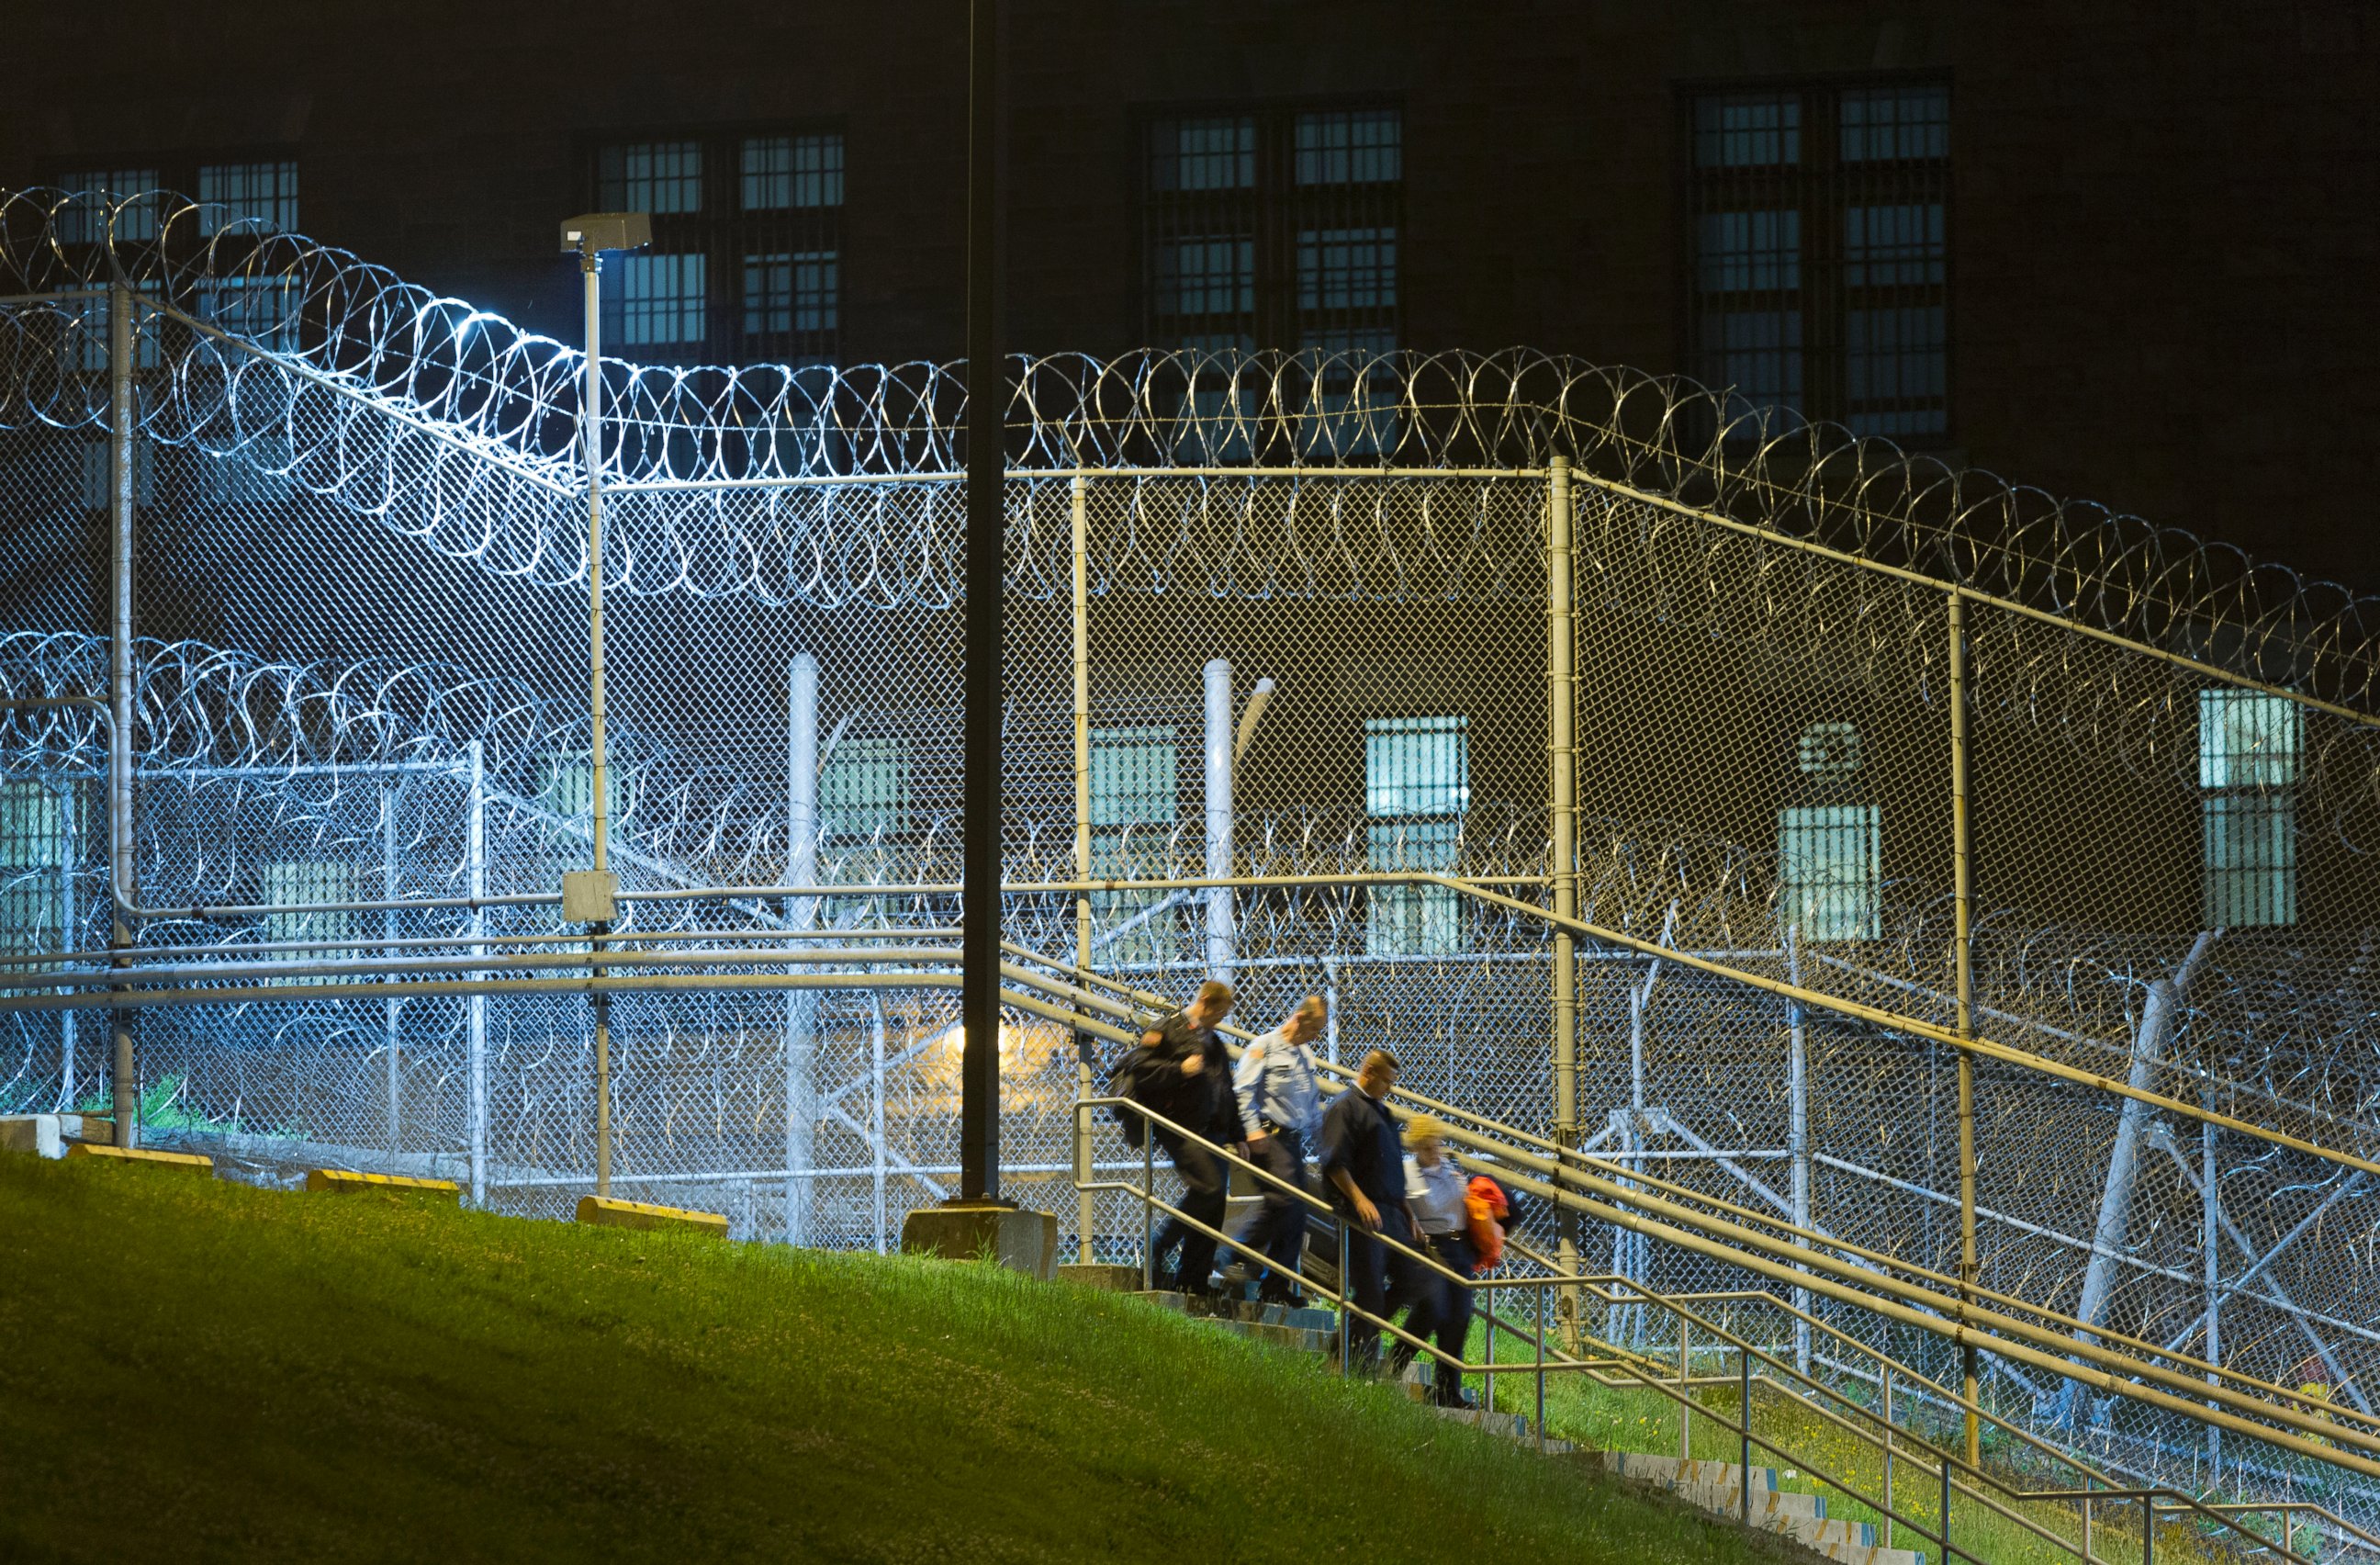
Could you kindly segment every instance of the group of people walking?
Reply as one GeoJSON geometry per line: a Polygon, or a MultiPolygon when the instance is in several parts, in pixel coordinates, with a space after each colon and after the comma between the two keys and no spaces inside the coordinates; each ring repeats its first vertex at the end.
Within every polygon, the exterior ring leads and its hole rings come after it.
{"type": "MultiPolygon", "coordinates": [[[[1172,1125],[1148,1121],[1148,1133],[1164,1149],[1186,1187],[1179,1207],[1188,1221],[1169,1217],[1151,1242],[1157,1286],[1194,1294],[1221,1294],[1257,1275],[1260,1300],[1294,1303],[1311,1207],[1293,1192],[1327,1199],[1346,1235],[1342,1291],[1356,1309],[1347,1327],[1352,1364],[1369,1368],[1380,1363],[1378,1321],[1409,1310],[1402,1330],[1459,1362],[1465,1357],[1473,1314],[1471,1290],[1396,1247],[1427,1253],[1456,1277],[1467,1278],[1500,1260],[1506,1197],[1485,1175],[1467,1180],[1445,1151],[1443,1125],[1427,1113],[1411,1116],[1401,1131],[1386,1103],[1400,1069],[1386,1048],[1367,1052],[1352,1085],[1325,1106],[1312,1045],[1329,1024],[1325,1000],[1309,995],[1279,1025],[1248,1044],[1234,1067],[1216,1031],[1234,1007],[1231,986],[1210,980],[1185,1007],[1152,1025],[1119,1076],[1122,1092],[1172,1125]],[[1264,1262],[1233,1261],[1218,1270],[1215,1231],[1223,1228],[1230,1182],[1227,1163],[1205,1143],[1221,1144],[1273,1178],[1257,1180],[1261,1201],[1230,1237],[1264,1262]]],[[[1451,1406],[1464,1402],[1458,1375],[1435,1375],[1437,1400],[1451,1406]]],[[[1386,1357],[1389,1373],[1400,1375],[1417,1350],[1399,1339],[1386,1357]]]]}

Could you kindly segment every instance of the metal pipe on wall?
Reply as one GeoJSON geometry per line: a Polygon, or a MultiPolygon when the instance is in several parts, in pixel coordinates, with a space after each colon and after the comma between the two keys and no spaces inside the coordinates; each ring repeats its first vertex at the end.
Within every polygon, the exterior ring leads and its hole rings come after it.
{"type": "MultiPolygon", "coordinates": [[[[1229,660],[1219,658],[1208,661],[1203,669],[1204,721],[1205,866],[1208,877],[1229,877],[1232,868],[1232,670],[1229,660]]],[[[1215,886],[1207,893],[1207,964],[1210,979],[1231,983],[1236,945],[1233,892],[1227,886],[1215,886]]]]}

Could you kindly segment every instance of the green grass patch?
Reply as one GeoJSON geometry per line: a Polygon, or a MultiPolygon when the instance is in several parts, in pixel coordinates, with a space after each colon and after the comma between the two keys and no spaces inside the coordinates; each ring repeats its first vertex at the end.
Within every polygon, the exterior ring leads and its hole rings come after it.
{"type": "Polygon", "coordinates": [[[1444,1423],[1386,1388],[1343,1384],[1309,1357],[1264,1349],[1121,1296],[1080,1292],[977,1265],[814,1253],[513,1219],[375,1196],[279,1193],[142,1169],[0,1157],[0,1559],[72,1559],[1090,1560],[1443,1560],[1450,1553],[1609,1562],[1779,1559],[1789,1551],[1484,1434],[1444,1423]]]}

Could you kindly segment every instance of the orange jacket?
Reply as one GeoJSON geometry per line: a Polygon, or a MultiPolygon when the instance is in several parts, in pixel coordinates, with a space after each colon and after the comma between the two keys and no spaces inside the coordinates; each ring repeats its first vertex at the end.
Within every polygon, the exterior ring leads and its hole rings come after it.
{"type": "Polygon", "coordinates": [[[1469,1237],[1477,1257],[1474,1266],[1475,1274],[1487,1272],[1500,1264],[1505,1235],[1500,1220],[1510,1215],[1509,1202],[1498,1182],[1484,1175],[1475,1175],[1467,1183],[1464,1201],[1469,1237]]]}

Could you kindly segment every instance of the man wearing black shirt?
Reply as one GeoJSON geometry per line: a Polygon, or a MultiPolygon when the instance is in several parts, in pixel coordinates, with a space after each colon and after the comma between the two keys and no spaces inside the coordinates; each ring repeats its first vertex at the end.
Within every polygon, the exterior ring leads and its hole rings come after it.
{"type": "MultiPolygon", "coordinates": [[[[1366,1057],[1353,1090],[1341,1093],[1326,1112],[1318,1137],[1321,1174],[1334,1192],[1347,1232],[1348,1276],[1341,1287],[1357,1309],[1383,1319],[1410,1298],[1418,1297],[1416,1264],[1387,1250],[1382,1235],[1413,1245],[1417,1229],[1407,1205],[1403,1150],[1397,1126],[1382,1101],[1394,1083],[1399,1063],[1387,1050],[1374,1050],[1366,1057]]],[[[1380,1331],[1375,1320],[1351,1314],[1348,1327],[1350,1366],[1368,1369],[1377,1359],[1380,1331]]]]}
{"type": "MultiPolygon", "coordinates": [[[[1245,1153],[1245,1137],[1232,1087],[1231,1063],[1214,1029],[1232,1010],[1234,996],[1228,984],[1209,980],[1187,1007],[1163,1019],[1142,1038],[1152,1058],[1140,1101],[1193,1133],[1245,1153]]],[[[1227,1171],[1219,1157],[1162,1124],[1150,1124],[1150,1134],[1168,1155],[1187,1188],[1180,1204],[1184,1215],[1220,1230],[1226,1212],[1227,1171]]],[[[1152,1241],[1157,1286],[1196,1294],[1208,1293],[1217,1240],[1170,1216],[1152,1241]]]]}

